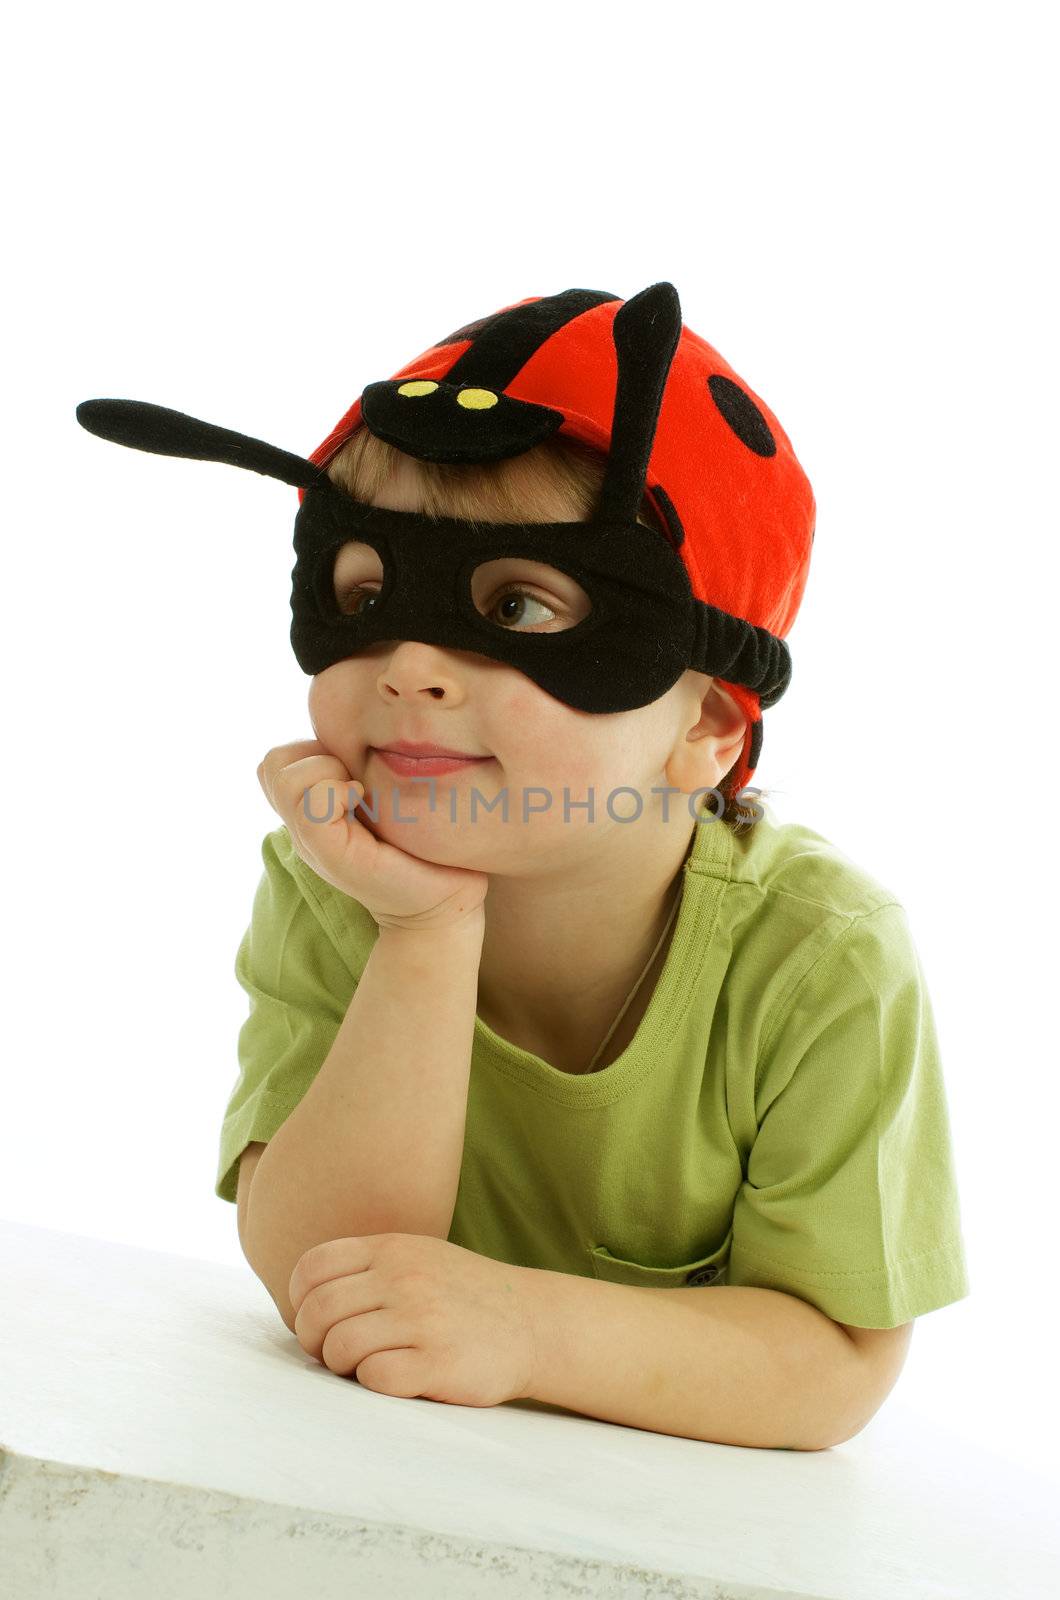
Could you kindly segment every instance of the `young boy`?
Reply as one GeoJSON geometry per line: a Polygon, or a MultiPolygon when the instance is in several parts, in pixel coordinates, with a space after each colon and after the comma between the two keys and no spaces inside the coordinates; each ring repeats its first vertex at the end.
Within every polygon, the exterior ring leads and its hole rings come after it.
{"type": "Polygon", "coordinates": [[[376,513],[320,542],[291,635],[312,673],[308,706],[316,738],[271,749],[257,775],[282,824],[264,838],[264,873],[235,966],[251,1007],[239,1038],[240,1075],[224,1116],[216,1194],[238,1204],[241,1243],[289,1328],[326,1365],[383,1391],[477,1405],[530,1397],[632,1425],[724,1442],[813,1450],[842,1441],[868,1422],[899,1375],[914,1318],[968,1294],[945,1097],[928,994],[903,908],[892,894],[810,828],[739,810],[761,747],[760,711],[788,686],[787,633],[804,590],[813,531],[813,493],[775,416],[707,343],[677,322],[665,341],[677,294],[663,283],[626,302],[592,290],[524,301],[460,330],[363,395],[310,459],[335,488],[376,513]],[[464,420],[423,408],[439,398],[478,413],[475,452],[447,444],[464,420]],[[352,629],[312,654],[309,589],[315,627],[352,629]],[[621,612],[618,583],[640,588],[641,610],[621,612]],[[519,530],[487,550],[475,530],[519,530]]]}

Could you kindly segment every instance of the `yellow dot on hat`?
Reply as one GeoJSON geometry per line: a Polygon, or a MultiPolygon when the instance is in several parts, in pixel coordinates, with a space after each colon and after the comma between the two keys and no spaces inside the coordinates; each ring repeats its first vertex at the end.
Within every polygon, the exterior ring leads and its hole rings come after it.
{"type": "Polygon", "coordinates": [[[459,391],[456,398],[459,405],[469,409],[487,409],[499,403],[497,393],[481,388],[467,388],[459,391]]]}
{"type": "Polygon", "coordinates": [[[400,385],[397,392],[404,396],[419,397],[434,392],[438,387],[437,382],[430,380],[412,380],[400,385]]]}

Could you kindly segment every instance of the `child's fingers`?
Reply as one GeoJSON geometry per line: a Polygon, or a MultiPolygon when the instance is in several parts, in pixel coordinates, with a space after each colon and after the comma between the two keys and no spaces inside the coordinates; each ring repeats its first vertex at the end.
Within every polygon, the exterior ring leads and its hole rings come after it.
{"type": "Polygon", "coordinates": [[[303,791],[294,816],[288,819],[288,828],[298,853],[319,875],[348,893],[347,881],[351,870],[359,879],[361,871],[371,872],[371,858],[364,855],[366,845],[376,852],[380,847],[373,837],[362,838],[367,832],[354,816],[354,810],[364,791],[363,783],[348,778],[340,785],[330,778],[321,779],[303,791]]]}
{"type": "Polygon", "coordinates": [[[270,804],[286,821],[305,789],[323,776],[331,777],[336,783],[350,783],[350,775],[342,762],[314,742],[305,741],[298,744],[278,747],[268,752],[257,772],[260,784],[270,804]],[[299,749],[315,752],[298,756],[299,749]]]}
{"type": "Polygon", "coordinates": [[[268,751],[256,771],[263,788],[268,795],[267,785],[281,768],[299,759],[315,755],[327,756],[329,753],[323,744],[315,740],[301,740],[274,747],[268,751]]]}
{"type": "MultiPolygon", "coordinates": [[[[364,793],[364,786],[357,780],[350,779],[348,774],[342,784],[331,778],[321,779],[304,790],[297,808],[299,829],[316,831],[320,826],[327,826],[348,821],[357,799],[364,793]]],[[[312,838],[312,831],[306,834],[312,838]]]]}

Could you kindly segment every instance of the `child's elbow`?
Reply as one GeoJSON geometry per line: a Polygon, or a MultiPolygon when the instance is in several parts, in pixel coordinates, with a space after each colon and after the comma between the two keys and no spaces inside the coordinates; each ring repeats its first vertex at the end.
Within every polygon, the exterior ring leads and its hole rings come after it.
{"type": "Polygon", "coordinates": [[[249,1227],[249,1212],[253,1174],[262,1153],[267,1146],[262,1141],[249,1144],[241,1156],[237,1189],[237,1225],[240,1244],[248,1264],[267,1290],[288,1330],[294,1334],[295,1314],[286,1291],[274,1289],[268,1278],[258,1264],[251,1256],[248,1245],[249,1227]]]}

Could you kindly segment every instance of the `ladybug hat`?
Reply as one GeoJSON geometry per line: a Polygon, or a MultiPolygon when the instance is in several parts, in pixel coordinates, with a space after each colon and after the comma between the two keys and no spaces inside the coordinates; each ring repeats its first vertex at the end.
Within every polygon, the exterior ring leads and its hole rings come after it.
{"type": "Polygon", "coordinates": [[[549,694],[579,710],[602,715],[639,707],[661,697],[689,667],[715,678],[745,713],[747,727],[732,792],[746,788],[761,756],[763,709],[778,701],[791,680],[788,634],[806,586],[815,519],[813,491],[778,420],[714,349],[682,323],[677,291],[665,280],[624,301],[607,292],[577,289],[516,302],[450,333],[386,380],[370,383],[308,459],[162,406],[130,400],[92,399],[77,406],[77,421],[99,436],[146,451],[235,464],[298,487],[300,507],[295,519],[291,641],[297,661],[310,676],[382,640],[415,639],[487,655],[523,671],[549,694]],[[518,455],[556,434],[580,440],[606,456],[606,470],[596,507],[588,521],[486,524],[359,503],[326,476],[325,466],[360,425],[410,456],[441,463],[487,463],[518,455]],[[560,569],[579,583],[591,602],[589,614],[568,629],[519,633],[483,614],[471,596],[475,568],[502,557],[528,558],[560,569]],[[382,588],[355,614],[340,610],[332,583],[336,554],[350,539],[370,544],[383,562],[382,588]],[[666,534],[636,521],[645,494],[655,508],[666,534]]]}

